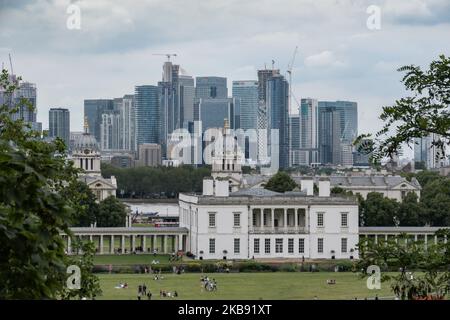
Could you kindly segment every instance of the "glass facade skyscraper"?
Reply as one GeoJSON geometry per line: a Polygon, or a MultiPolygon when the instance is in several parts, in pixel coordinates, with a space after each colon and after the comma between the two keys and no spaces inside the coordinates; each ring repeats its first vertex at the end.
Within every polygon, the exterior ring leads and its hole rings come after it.
{"type": "Polygon", "coordinates": [[[196,77],[196,98],[198,99],[202,98],[203,99],[224,99],[228,98],[227,79],[224,77],[207,76],[209,77],[196,77]]]}
{"type": "Polygon", "coordinates": [[[301,102],[299,110],[300,122],[300,148],[299,157],[300,165],[304,165],[308,166],[314,163],[318,163],[318,132],[317,128],[318,112],[318,103],[316,99],[307,98],[305,99],[301,99],[301,102]]]}
{"type": "Polygon", "coordinates": [[[240,128],[245,130],[250,129],[257,129],[257,125],[258,103],[259,99],[258,86],[258,81],[252,80],[247,81],[233,81],[232,94],[233,98],[240,100],[240,128]]]}
{"type": "Polygon", "coordinates": [[[134,94],[135,102],[136,126],[136,135],[137,145],[145,143],[160,143],[160,101],[159,90],[158,86],[148,85],[135,86],[135,96],[134,94]]]}
{"type": "Polygon", "coordinates": [[[319,144],[320,162],[323,164],[333,164],[337,165],[352,162],[348,160],[344,161],[351,153],[351,146],[356,138],[358,130],[358,124],[357,103],[349,101],[319,101],[318,106],[319,144]]]}
{"type": "Polygon", "coordinates": [[[67,148],[69,147],[70,139],[70,113],[68,109],[62,108],[51,108],[49,111],[49,137],[54,138],[58,137],[62,139],[65,143],[67,148]]]}
{"type": "Polygon", "coordinates": [[[101,141],[101,130],[102,114],[107,111],[114,110],[114,101],[111,99],[88,99],[84,101],[84,115],[87,119],[90,134],[94,135],[97,141],[101,141]]]}
{"type": "MultiPolygon", "coordinates": [[[[285,78],[281,75],[275,75],[267,81],[267,95],[266,100],[269,129],[279,129],[279,168],[287,168],[289,165],[289,85],[285,78]]],[[[274,141],[270,141],[271,158],[273,154],[274,141]]]]}

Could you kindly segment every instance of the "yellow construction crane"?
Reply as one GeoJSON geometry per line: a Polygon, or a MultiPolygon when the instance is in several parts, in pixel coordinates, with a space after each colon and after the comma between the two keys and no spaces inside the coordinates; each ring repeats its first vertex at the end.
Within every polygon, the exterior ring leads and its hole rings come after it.
{"type": "Polygon", "coordinates": [[[151,55],[160,56],[166,56],[169,62],[170,62],[170,58],[172,57],[176,57],[177,55],[178,54],[163,53],[165,54],[155,53],[157,54],[153,54],[151,55]]]}

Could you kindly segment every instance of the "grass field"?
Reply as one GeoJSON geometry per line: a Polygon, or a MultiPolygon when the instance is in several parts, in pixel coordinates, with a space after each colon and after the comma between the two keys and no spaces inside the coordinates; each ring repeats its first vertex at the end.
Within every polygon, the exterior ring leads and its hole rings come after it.
{"type": "Polygon", "coordinates": [[[218,288],[217,292],[207,292],[201,289],[199,273],[192,273],[179,275],[171,274],[164,274],[165,279],[156,281],[148,274],[99,274],[103,295],[97,299],[122,300],[137,300],[137,286],[144,283],[153,295],[152,299],[162,299],[169,300],[175,298],[160,298],[159,294],[160,290],[177,291],[179,295],[178,299],[198,299],[202,300],[215,299],[231,299],[235,300],[244,299],[314,299],[315,295],[319,299],[357,299],[373,298],[376,294],[380,297],[393,297],[388,284],[383,283],[380,290],[367,290],[365,279],[360,279],[356,274],[348,272],[336,273],[330,272],[304,273],[294,272],[296,273],[277,272],[273,273],[232,273],[228,274],[220,273],[209,274],[209,278],[216,278],[218,288]],[[116,289],[117,284],[127,282],[129,287],[125,289],[116,289]],[[327,279],[336,279],[336,285],[326,284],[327,279]]]}
{"type": "Polygon", "coordinates": [[[168,263],[170,256],[168,255],[158,255],[154,256],[153,254],[129,254],[125,255],[94,255],[94,265],[110,265],[108,264],[116,265],[126,265],[137,264],[150,265],[153,260],[157,260],[161,263],[168,263]]]}

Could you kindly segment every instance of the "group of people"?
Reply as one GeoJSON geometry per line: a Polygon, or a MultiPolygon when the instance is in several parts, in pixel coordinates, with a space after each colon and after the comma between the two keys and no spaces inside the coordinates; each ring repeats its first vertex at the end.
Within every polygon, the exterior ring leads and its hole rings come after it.
{"type": "Polygon", "coordinates": [[[160,290],[160,297],[174,297],[172,298],[178,297],[178,295],[177,291],[172,292],[163,290],[160,290]]]}
{"type": "Polygon", "coordinates": [[[209,277],[207,276],[202,276],[200,279],[201,287],[207,291],[216,291],[217,289],[217,283],[215,279],[209,279],[209,277]]]}
{"type": "Polygon", "coordinates": [[[127,289],[128,287],[128,283],[124,282],[126,283],[120,283],[114,288],[121,289],[127,289]]]}
{"type": "Polygon", "coordinates": [[[148,300],[151,300],[152,294],[149,289],[148,293],[147,291],[147,287],[144,282],[144,284],[138,286],[138,294],[137,299],[140,300],[144,297],[146,296],[148,300]]]}

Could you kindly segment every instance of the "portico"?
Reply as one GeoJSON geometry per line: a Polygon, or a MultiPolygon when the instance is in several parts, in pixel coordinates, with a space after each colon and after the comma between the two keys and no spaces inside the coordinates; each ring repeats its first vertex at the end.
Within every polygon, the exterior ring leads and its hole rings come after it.
{"type": "Polygon", "coordinates": [[[308,215],[307,212],[307,206],[252,206],[250,209],[251,215],[251,221],[248,222],[250,226],[249,231],[251,233],[305,233],[308,231],[306,227],[308,225],[307,220],[308,215]]]}

